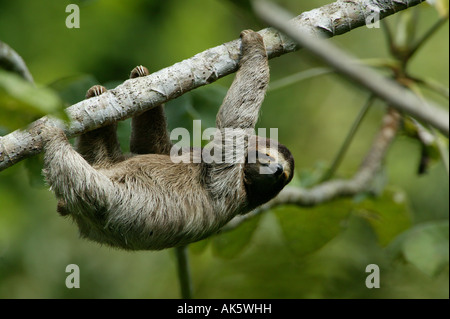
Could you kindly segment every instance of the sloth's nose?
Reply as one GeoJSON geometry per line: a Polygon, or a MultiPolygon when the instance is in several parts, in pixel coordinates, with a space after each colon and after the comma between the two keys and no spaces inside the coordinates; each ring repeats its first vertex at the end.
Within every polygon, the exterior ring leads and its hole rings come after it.
{"type": "Polygon", "coordinates": [[[284,170],[282,165],[280,164],[276,164],[274,175],[277,177],[281,175],[282,174],[284,170]]]}

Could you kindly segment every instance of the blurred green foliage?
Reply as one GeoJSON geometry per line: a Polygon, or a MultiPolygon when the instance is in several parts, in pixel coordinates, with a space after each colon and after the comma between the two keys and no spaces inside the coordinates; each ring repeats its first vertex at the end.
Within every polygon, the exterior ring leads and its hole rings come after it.
{"type": "Polygon", "coordinates": [[[0,104],[2,108],[0,120],[0,125],[11,130],[19,128],[47,114],[63,110],[63,104],[55,92],[46,88],[37,88],[23,79],[18,75],[13,73],[0,70],[0,104]]]}
{"type": "MultiPolygon", "coordinates": [[[[448,298],[448,247],[449,237],[448,222],[449,200],[448,177],[441,162],[437,160],[425,175],[416,174],[421,157],[421,144],[415,139],[401,134],[393,145],[386,160],[387,187],[375,198],[367,196],[338,200],[313,208],[279,207],[245,223],[235,230],[190,245],[194,293],[197,298],[448,298]],[[381,289],[365,288],[366,266],[373,263],[379,265],[381,272],[381,289]]],[[[13,75],[0,72],[0,131],[4,134],[31,121],[46,112],[57,110],[60,103],[72,104],[83,99],[87,88],[97,83],[112,87],[126,79],[132,67],[142,64],[155,71],[238,37],[242,29],[264,27],[252,14],[247,2],[210,0],[130,1],[109,0],[71,1],[0,1],[0,40],[14,48],[25,60],[36,82],[37,88],[27,86],[13,75]],[[72,2],[80,4],[81,29],[65,28],[65,7],[72,2]]],[[[56,214],[56,198],[42,184],[40,161],[37,157],[0,172],[0,298],[178,298],[179,292],[174,251],[144,252],[124,252],[79,239],[75,226],[56,214]],[[65,288],[66,265],[76,263],[81,270],[80,289],[65,288]]],[[[321,73],[316,76],[293,82],[269,92],[263,105],[259,127],[279,127],[279,140],[291,149],[296,160],[296,185],[310,186],[317,182],[339,149],[356,114],[369,94],[332,73],[321,73]]],[[[166,105],[169,128],[181,127],[192,129],[192,119],[201,119],[203,128],[213,126],[216,113],[233,75],[184,95],[166,105]]],[[[430,78],[448,89],[448,23],[428,41],[410,63],[409,70],[414,76],[430,78]]],[[[360,28],[330,40],[362,59],[390,58],[382,29],[360,28]]],[[[376,102],[366,117],[337,173],[338,177],[349,177],[357,168],[369,147],[385,108],[381,102],[376,102]]],[[[324,66],[305,51],[270,60],[272,82],[286,79],[291,75],[324,66]]],[[[413,29],[420,33],[430,27],[439,18],[436,10],[425,4],[387,19],[392,27],[395,21],[411,21],[411,14],[419,14],[413,29]]],[[[297,14],[331,2],[326,0],[282,0],[281,4],[297,14]]],[[[128,120],[119,124],[119,138],[125,151],[130,130],[128,120]]],[[[448,100],[429,90],[423,90],[424,96],[447,106],[448,100]]],[[[409,38],[411,25],[397,37],[409,38]]]]}

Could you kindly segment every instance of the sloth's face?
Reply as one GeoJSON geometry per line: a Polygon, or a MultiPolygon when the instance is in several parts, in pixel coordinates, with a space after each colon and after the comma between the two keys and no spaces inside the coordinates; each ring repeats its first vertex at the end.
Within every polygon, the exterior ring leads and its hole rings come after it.
{"type": "Polygon", "coordinates": [[[276,196],[292,179],[294,171],[294,160],[290,151],[284,145],[280,144],[273,140],[257,137],[257,142],[255,147],[249,147],[247,160],[244,167],[244,181],[247,193],[247,199],[251,210],[252,209],[268,201],[276,196]]]}

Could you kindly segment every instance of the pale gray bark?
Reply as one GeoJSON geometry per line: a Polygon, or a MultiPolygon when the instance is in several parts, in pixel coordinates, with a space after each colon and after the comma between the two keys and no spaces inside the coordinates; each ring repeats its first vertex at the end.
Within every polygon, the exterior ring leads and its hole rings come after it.
{"type": "MultiPolygon", "coordinates": [[[[122,84],[102,95],[75,104],[68,108],[67,112],[71,120],[70,126],[64,128],[69,138],[84,132],[130,117],[134,114],[154,107],[177,97],[191,90],[210,83],[237,70],[240,48],[240,40],[235,40],[197,54],[193,57],[156,72],[146,77],[127,80],[122,84]]],[[[366,18],[375,12],[379,13],[382,18],[423,2],[425,0],[347,0],[335,2],[302,14],[291,20],[291,25],[310,34],[323,34],[329,37],[345,33],[366,23],[366,18]]],[[[42,149],[42,134],[38,124],[49,121],[53,124],[63,127],[62,123],[54,119],[42,118],[25,130],[18,130],[0,138],[0,171],[16,163],[26,157],[39,153],[42,149]]],[[[267,48],[269,59],[278,56],[297,50],[296,44],[271,28],[260,30],[267,48]]]]}

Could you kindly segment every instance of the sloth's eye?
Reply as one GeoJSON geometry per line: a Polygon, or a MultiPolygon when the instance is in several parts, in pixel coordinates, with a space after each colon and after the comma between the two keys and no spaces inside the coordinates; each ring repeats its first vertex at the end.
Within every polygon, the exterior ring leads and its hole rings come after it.
{"type": "Polygon", "coordinates": [[[263,165],[268,165],[272,163],[276,162],[274,157],[270,156],[270,154],[266,153],[259,153],[259,155],[258,159],[260,164],[263,165]]]}

